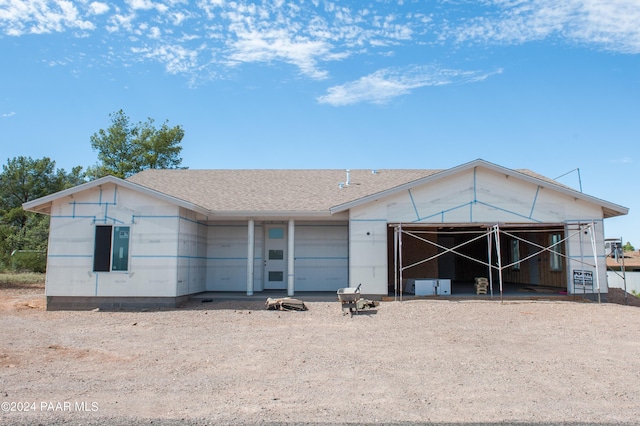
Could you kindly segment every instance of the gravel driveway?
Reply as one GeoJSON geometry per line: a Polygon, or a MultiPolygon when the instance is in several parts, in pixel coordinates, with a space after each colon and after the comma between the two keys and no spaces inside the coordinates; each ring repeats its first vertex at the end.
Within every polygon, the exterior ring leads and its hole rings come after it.
{"type": "Polygon", "coordinates": [[[383,302],[378,307],[356,316],[343,315],[338,302],[307,302],[308,312],[265,311],[263,302],[193,302],[180,309],[142,312],[45,312],[42,292],[4,289],[0,291],[0,400],[3,408],[0,424],[207,424],[394,423],[399,424],[499,422],[598,424],[637,423],[640,418],[640,308],[609,303],[462,301],[421,301],[383,302]]]}

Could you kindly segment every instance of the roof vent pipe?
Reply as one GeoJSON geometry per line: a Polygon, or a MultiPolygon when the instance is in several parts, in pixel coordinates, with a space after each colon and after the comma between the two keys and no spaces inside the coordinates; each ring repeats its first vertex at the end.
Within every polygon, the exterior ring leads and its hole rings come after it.
{"type": "Polygon", "coordinates": [[[350,169],[346,169],[346,180],[345,184],[347,187],[350,183],[350,169]]]}

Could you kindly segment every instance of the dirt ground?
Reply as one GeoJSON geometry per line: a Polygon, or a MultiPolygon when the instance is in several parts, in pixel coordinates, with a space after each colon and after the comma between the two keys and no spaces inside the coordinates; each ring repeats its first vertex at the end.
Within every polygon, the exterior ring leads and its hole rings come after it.
{"type": "Polygon", "coordinates": [[[355,316],[343,315],[338,302],[307,302],[308,312],[265,311],[263,302],[191,302],[180,309],[127,312],[45,312],[42,287],[0,288],[0,403],[0,424],[73,424],[96,425],[119,424],[365,424],[487,423],[554,424],[638,424],[640,417],[640,309],[634,296],[630,305],[547,301],[426,301],[382,302],[378,307],[355,316]]]}

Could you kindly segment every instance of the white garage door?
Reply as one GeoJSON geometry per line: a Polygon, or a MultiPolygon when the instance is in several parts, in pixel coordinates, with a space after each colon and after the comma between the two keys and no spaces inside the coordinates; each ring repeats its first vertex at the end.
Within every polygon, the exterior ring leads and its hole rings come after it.
{"type": "Polygon", "coordinates": [[[209,241],[207,257],[207,291],[246,291],[247,261],[247,225],[213,225],[209,227],[209,241]]]}
{"type": "Polygon", "coordinates": [[[295,229],[295,291],[333,291],[348,286],[348,224],[306,224],[297,222],[295,229]]]}

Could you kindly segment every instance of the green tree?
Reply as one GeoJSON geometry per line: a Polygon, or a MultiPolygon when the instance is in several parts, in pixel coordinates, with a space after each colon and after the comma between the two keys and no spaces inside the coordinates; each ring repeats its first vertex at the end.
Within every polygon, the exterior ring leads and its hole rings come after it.
{"type": "Polygon", "coordinates": [[[623,251],[635,251],[635,249],[633,245],[629,242],[627,242],[623,247],[623,251]]]}
{"type": "Polygon", "coordinates": [[[182,161],[180,155],[182,148],[180,144],[184,136],[184,131],[181,126],[169,127],[167,120],[159,129],[154,126],[154,119],[148,118],[146,122],[140,122],[136,125],[132,124],[130,119],[123,110],[110,114],[111,124],[106,130],[102,129],[90,137],[92,148],[98,152],[98,163],[88,169],[87,173],[90,178],[94,179],[108,175],[125,178],[146,169],[170,169],[179,168],[182,161]]]}
{"type": "Polygon", "coordinates": [[[27,218],[26,213],[22,209],[22,204],[28,201],[45,196],[62,188],[63,184],[62,178],[65,174],[55,174],[55,163],[46,157],[35,161],[30,157],[21,157],[7,160],[7,165],[3,165],[3,171],[0,177],[0,212],[3,218],[3,223],[13,226],[21,230],[26,226],[27,218]]]}
{"type": "Polygon", "coordinates": [[[57,174],[58,179],[62,182],[62,189],[66,189],[77,186],[81,184],[86,182],[86,172],[84,171],[82,166],[77,166],[72,168],[71,172],[67,174],[64,169],[58,169],[57,174]]]}
{"type": "Polygon", "coordinates": [[[55,170],[55,162],[46,157],[34,160],[30,157],[20,157],[9,159],[0,174],[0,269],[5,269],[12,265],[16,253],[41,253],[29,256],[37,260],[29,263],[28,269],[35,270],[44,270],[44,258],[42,254],[47,248],[49,216],[40,215],[22,210],[22,204],[27,202],[84,182],[84,174],[80,166],[74,168],[71,173],[67,174],[64,169],[55,170]]]}

